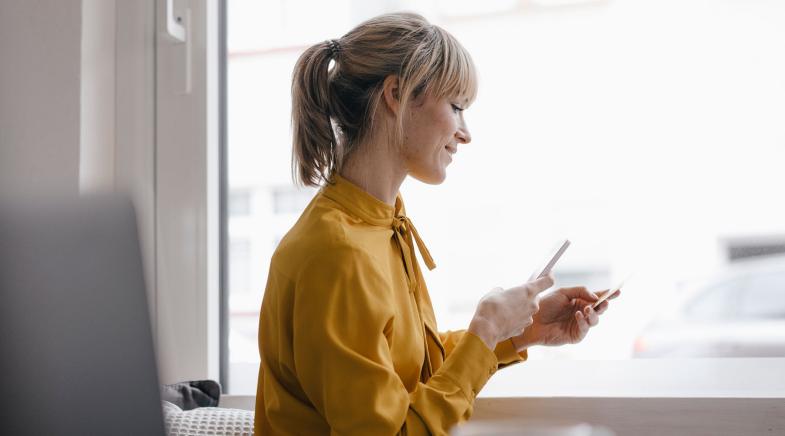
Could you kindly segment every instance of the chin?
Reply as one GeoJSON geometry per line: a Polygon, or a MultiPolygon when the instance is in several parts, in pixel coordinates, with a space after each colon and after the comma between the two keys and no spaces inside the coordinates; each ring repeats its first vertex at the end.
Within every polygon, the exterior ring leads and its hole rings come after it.
{"type": "Polygon", "coordinates": [[[432,185],[437,185],[441,184],[445,181],[446,177],[446,169],[442,169],[437,171],[423,172],[411,172],[409,175],[418,180],[424,183],[432,185]]]}

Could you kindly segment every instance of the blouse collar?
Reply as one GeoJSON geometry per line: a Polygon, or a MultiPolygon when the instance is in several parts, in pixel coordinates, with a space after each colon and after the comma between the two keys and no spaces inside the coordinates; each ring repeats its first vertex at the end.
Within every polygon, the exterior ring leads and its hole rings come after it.
{"type": "Polygon", "coordinates": [[[370,224],[387,227],[391,226],[396,216],[401,216],[405,215],[405,210],[400,193],[396,195],[395,206],[391,206],[336,173],[332,179],[332,183],[329,182],[324,185],[321,190],[325,196],[335,201],[349,211],[370,224]]]}
{"type": "Polygon", "coordinates": [[[414,244],[418,248],[427,266],[431,270],[435,268],[435,264],[430,254],[413,224],[405,214],[405,209],[400,192],[396,196],[395,207],[385,203],[339,175],[335,173],[332,183],[328,183],[322,187],[321,192],[327,197],[335,201],[347,210],[369,224],[391,228],[401,247],[412,289],[416,287],[416,280],[414,254],[414,244]]]}

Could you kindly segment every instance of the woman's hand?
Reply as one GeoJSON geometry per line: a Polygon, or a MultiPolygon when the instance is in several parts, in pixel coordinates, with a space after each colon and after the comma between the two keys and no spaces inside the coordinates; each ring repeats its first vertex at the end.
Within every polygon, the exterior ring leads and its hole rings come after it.
{"type": "Polygon", "coordinates": [[[513,342],[519,352],[533,345],[540,345],[553,346],[578,343],[585,337],[590,328],[598,324],[600,315],[606,311],[609,305],[608,301],[616,298],[621,294],[618,290],[607,300],[600,304],[595,310],[591,306],[603,295],[610,290],[602,291],[596,294],[590,292],[584,287],[560,288],[551,294],[543,297],[539,303],[540,310],[534,315],[532,324],[521,334],[514,337],[513,342]]]}
{"type": "Polygon", "coordinates": [[[494,289],[483,297],[477,307],[474,317],[471,322],[468,331],[476,335],[485,342],[489,349],[493,350],[497,343],[517,335],[533,322],[533,317],[540,309],[538,304],[539,294],[552,286],[554,281],[551,274],[523,285],[505,290],[498,288],[494,289]]]}

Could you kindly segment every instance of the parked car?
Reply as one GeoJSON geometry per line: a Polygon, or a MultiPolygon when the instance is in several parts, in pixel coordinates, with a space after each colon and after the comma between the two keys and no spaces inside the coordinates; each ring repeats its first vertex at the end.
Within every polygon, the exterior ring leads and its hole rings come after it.
{"type": "Polygon", "coordinates": [[[633,357],[785,357],[785,255],[775,255],[735,262],[719,272],[702,285],[686,292],[683,298],[676,300],[670,308],[642,331],[635,341],[633,357]]]}

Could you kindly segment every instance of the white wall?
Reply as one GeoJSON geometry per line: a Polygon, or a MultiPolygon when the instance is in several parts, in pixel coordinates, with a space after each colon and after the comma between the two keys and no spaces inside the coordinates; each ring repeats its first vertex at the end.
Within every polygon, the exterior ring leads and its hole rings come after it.
{"type": "Polygon", "coordinates": [[[152,0],[119,1],[113,0],[2,0],[0,7],[0,162],[0,193],[85,193],[111,191],[131,194],[136,209],[161,383],[170,383],[189,379],[218,378],[217,241],[217,132],[207,118],[216,119],[215,78],[206,74],[208,63],[214,72],[216,51],[217,2],[192,2],[190,44],[173,45],[159,36],[155,16],[163,13],[163,2],[152,0]],[[184,93],[180,84],[186,60],[193,60],[193,92],[184,93]],[[193,57],[185,56],[184,47],[192,51],[193,57]]]}
{"type": "Polygon", "coordinates": [[[130,194],[135,205],[148,289],[148,300],[150,304],[154,334],[157,338],[157,307],[155,237],[155,87],[154,79],[155,73],[155,7],[154,0],[116,2],[115,19],[116,32],[115,36],[114,97],[115,106],[114,115],[114,189],[130,194]]]}
{"type": "Polygon", "coordinates": [[[80,182],[80,192],[93,192],[112,191],[114,187],[115,161],[114,163],[115,147],[115,5],[115,0],[82,0],[81,53],[80,156],[79,176],[80,182]]]}
{"type": "Polygon", "coordinates": [[[0,6],[0,194],[71,194],[110,191],[130,193],[136,209],[154,334],[156,329],[155,202],[155,85],[155,4],[154,0],[126,2],[110,0],[1,0],[0,6]]]}
{"type": "Polygon", "coordinates": [[[81,0],[3,0],[0,4],[0,99],[0,194],[41,193],[77,193],[79,188],[80,104],[81,14],[81,0]]]}

